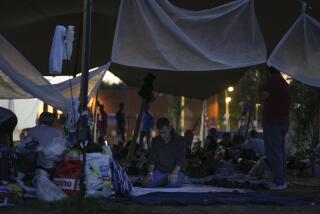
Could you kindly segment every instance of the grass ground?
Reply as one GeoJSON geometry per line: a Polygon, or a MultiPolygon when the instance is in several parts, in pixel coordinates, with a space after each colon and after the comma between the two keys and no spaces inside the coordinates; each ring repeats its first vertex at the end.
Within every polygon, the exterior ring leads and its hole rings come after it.
{"type": "MultiPolygon", "coordinates": [[[[99,213],[110,213],[114,214],[123,213],[127,214],[136,213],[138,214],[143,213],[175,213],[179,214],[198,213],[204,214],[209,213],[227,213],[233,214],[237,213],[252,214],[266,214],[275,213],[288,214],[305,213],[303,214],[311,213],[320,214],[320,205],[312,206],[303,206],[305,207],[298,206],[290,207],[262,205],[226,205],[204,206],[145,206],[116,203],[107,203],[102,199],[87,199],[81,208],[79,208],[77,200],[68,200],[52,203],[45,203],[37,201],[28,202],[9,208],[0,208],[0,213],[9,214],[13,213],[18,214],[23,214],[52,213],[65,214],[80,213],[86,213],[90,214],[99,213]]],[[[320,178],[304,178],[302,179],[293,179],[292,181],[295,185],[281,192],[292,195],[317,198],[320,201],[320,178]]]]}

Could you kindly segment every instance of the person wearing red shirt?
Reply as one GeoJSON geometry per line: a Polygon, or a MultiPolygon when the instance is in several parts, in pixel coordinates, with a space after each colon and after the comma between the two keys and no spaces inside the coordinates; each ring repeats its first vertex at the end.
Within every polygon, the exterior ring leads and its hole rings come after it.
{"type": "Polygon", "coordinates": [[[263,105],[263,114],[262,121],[264,137],[265,154],[268,158],[270,164],[274,175],[273,182],[269,186],[270,189],[287,189],[286,178],[286,161],[285,138],[286,133],[288,129],[289,123],[289,110],[291,98],[290,92],[290,88],[288,84],[279,71],[272,67],[269,68],[271,75],[264,86],[262,94],[265,99],[263,105]]]}

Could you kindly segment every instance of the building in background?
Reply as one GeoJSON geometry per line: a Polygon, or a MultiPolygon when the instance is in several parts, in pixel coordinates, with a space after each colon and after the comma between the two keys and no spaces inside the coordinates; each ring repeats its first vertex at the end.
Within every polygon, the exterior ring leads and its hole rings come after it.
{"type": "MultiPolygon", "coordinates": [[[[118,103],[123,102],[125,103],[125,109],[127,125],[126,130],[127,139],[130,139],[133,133],[140,106],[141,99],[138,94],[136,89],[124,88],[106,88],[102,87],[99,92],[98,98],[99,102],[103,104],[109,116],[108,121],[108,129],[107,131],[108,139],[111,143],[115,142],[115,138],[116,134],[115,129],[115,114],[118,108],[118,103]]],[[[183,128],[180,133],[183,133],[187,129],[194,129],[195,135],[199,135],[200,129],[201,119],[201,115],[203,107],[203,101],[189,98],[184,98],[184,109],[183,113],[182,118],[179,118],[180,123],[183,123],[183,128]]],[[[156,99],[150,106],[150,111],[154,114],[155,120],[160,117],[168,116],[168,111],[169,101],[172,96],[170,95],[157,93],[156,95],[156,99]]],[[[208,104],[206,122],[206,128],[215,127],[218,123],[218,115],[219,111],[218,100],[216,96],[215,96],[208,99],[208,104]]]]}

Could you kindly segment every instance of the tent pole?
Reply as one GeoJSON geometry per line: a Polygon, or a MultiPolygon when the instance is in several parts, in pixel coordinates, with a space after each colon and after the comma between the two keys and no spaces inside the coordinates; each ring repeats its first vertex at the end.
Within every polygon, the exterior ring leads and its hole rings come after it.
{"type": "Polygon", "coordinates": [[[88,112],[87,108],[88,98],[87,94],[88,92],[88,72],[90,64],[90,52],[91,30],[91,26],[92,4],[92,0],[83,0],[83,17],[82,42],[81,49],[82,47],[81,62],[81,71],[82,75],[81,80],[80,96],[81,98],[80,102],[81,112],[80,124],[79,136],[80,147],[82,148],[83,156],[83,161],[80,180],[80,201],[82,206],[83,204],[85,194],[85,190],[84,181],[85,175],[86,153],[86,147],[89,141],[89,137],[90,133],[89,134],[88,117],[88,112]]]}
{"type": "Polygon", "coordinates": [[[150,73],[148,73],[144,79],[144,82],[140,89],[138,93],[141,97],[141,103],[138,117],[136,123],[133,135],[128,154],[126,160],[126,166],[130,166],[130,164],[135,153],[135,148],[137,140],[140,130],[141,123],[143,116],[144,112],[146,111],[147,105],[151,102],[155,100],[155,98],[153,94],[153,83],[156,78],[157,77],[150,73]]]}
{"type": "Polygon", "coordinates": [[[138,116],[135,127],[131,143],[129,149],[129,150],[126,161],[126,166],[130,166],[131,163],[134,155],[135,153],[136,144],[140,130],[141,122],[143,117],[143,113],[144,113],[147,107],[148,103],[147,99],[143,98],[142,99],[138,116]]]}
{"type": "Polygon", "coordinates": [[[48,112],[48,104],[47,104],[43,102],[43,112],[48,112]]]}

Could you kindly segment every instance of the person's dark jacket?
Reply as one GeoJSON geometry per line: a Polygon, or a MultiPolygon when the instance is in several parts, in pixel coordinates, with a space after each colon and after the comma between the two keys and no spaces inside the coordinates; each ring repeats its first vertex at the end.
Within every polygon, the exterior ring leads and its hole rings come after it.
{"type": "Polygon", "coordinates": [[[166,144],[160,136],[155,137],[152,142],[149,160],[149,164],[151,164],[155,165],[155,170],[158,170],[162,172],[172,172],[173,170],[176,166],[180,166],[182,171],[184,170],[185,156],[186,143],[184,137],[180,136],[173,131],[172,130],[171,136],[171,140],[170,142],[166,144]]]}

